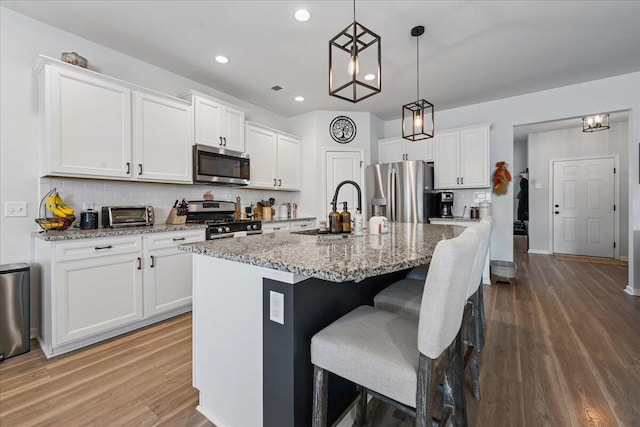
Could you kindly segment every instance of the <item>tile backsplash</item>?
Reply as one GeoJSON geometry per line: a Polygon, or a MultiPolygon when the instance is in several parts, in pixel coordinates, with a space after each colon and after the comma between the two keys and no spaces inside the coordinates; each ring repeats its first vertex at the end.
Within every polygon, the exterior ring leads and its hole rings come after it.
{"type": "Polygon", "coordinates": [[[454,190],[454,197],[453,216],[463,216],[465,205],[467,208],[467,215],[468,213],[468,208],[478,206],[480,202],[485,201],[491,202],[491,189],[466,189],[462,190],[454,190]]]}
{"type": "Polygon", "coordinates": [[[156,223],[164,223],[175,200],[202,200],[205,192],[210,191],[216,201],[235,201],[236,196],[240,196],[243,208],[257,202],[273,197],[276,205],[284,203],[299,203],[299,192],[290,192],[248,189],[239,187],[229,187],[206,185],[187,185],[139,182],[113,181],[86,179],[60,178],[40,178],[40,197],[55,187],[66,203],[75,209],[77,219],[82,211],[90,209],[100,212],[102,206],[143,205],[150,205],[154,207],[156,223]]]}

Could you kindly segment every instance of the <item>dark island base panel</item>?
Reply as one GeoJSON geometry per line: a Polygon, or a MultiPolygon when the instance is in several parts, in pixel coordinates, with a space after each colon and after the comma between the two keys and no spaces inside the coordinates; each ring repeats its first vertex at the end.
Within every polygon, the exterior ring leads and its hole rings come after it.
{"type": "MultiPolygon", "coordinates": [[[[310,342],[313,335],[334,321],[360,305],[373,305],[373,298],[381,290],[390,284],[406,276],[408,270],[372,277],[358,283],[350,282],[342,283],[328,282],[314,277],[293,285],[269,279],[264,279],[263,301],[263,422],[265,427],[304,426],[310,425],[312,414],[312,400],[313,368],[310,355],[310,342]],[[269,291],[284,293],[284,325],[269,320],[269,291]]],[[[354,384],[330,373],[329,383],[328,422],[332,423],[343,413],[356,397],[357,393],[354,384]]]]}

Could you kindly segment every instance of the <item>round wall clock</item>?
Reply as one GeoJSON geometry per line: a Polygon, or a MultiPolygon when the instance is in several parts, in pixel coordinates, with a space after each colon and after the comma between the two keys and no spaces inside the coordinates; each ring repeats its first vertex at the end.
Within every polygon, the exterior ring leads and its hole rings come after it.
{"type": "Polygon", "coordinates": [[[356,126],[353,120],[346,116],[338,116],[331,121],[330,128],[330,133],[332,138],[337,142],[343,144],[349,143],[355,138],[356,134],[356,126]]]}

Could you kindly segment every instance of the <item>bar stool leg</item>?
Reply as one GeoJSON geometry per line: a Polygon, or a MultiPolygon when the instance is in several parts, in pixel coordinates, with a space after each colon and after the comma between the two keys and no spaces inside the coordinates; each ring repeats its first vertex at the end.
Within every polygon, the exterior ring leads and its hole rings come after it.
{"type": "Polygon", "coordinates": [[[426,356],[420,354],[419,362],[417,391],[416,402],[416,427],[431,427],[433,418],[433,401],[437,385],[437,381],[434,374],[434,365],[433,360],[426,356]]]}
{"type": "Polygon", "coordinates": [[[312,426],[315,427],[326,427],[327,423],[327,394],[328,372],[325,370],[314,365],[314,371],[313,376],[314,380],[313,403],[312,426]]]}
{"type": "Polygon", "coordinates": [[[467,420],[466,407],[464,393],[464,377],[463,336],[463,325],[457,335],[453,344],[453,349],[450,367],[451,367],[452,381],[453,397],[455,409],[455,416],[457,427],[467,427],[467,420]]]}
{"type": "Polygon", "coordinates": [[[358,427],[364,427],[366,424],[367,393],[364,387],[358,385],[357,388],[359,392],[359,399],[357,403],[356,410],[356,416],[355,425],[358,427]]]}

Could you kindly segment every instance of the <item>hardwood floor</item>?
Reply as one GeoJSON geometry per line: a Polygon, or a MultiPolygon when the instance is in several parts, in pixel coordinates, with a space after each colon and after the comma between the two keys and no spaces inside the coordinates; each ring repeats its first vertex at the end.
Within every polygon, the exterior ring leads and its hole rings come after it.
{"type": "MultiPolygon", "coordinates": [[[[640,298],[625,294],[627,268],[623,266],[559,260],[551,256],[517,253],[517,286],[511,287],[503,283],[485,287],[487,326],[485,347],[480,356],[482,401],[474,401],[467,389],[468,415],[473,426],[640,426],[640,298]]],[[[184,315],[149,328],[47,361],[35,343],[31,352],[0,363],[0,426],[62,425],[213,426],[196,411],[197,393],[191,386],[191,315],[184,315]]],[[[412,420],[373,400],[369,407],[370,426],[411,426],[412,420]]]]}

